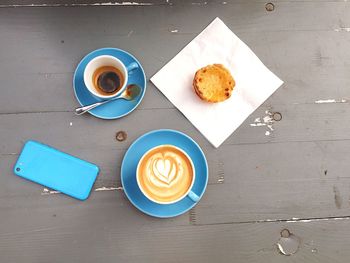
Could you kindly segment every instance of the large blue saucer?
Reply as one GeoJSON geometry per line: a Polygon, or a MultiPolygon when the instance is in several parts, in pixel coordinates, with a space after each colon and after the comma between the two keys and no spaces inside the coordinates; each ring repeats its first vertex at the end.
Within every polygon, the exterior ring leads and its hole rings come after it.
{"type": "Polygon", "coordinates": [[[162,218],[174,217],[184,213],[196,205],[189,197],[187,197],[173,204],[166,205],[154,203],[145,197],[140,190],[137,184],[136,177],[136,169],[139,161],[143,154],[153,147],[164,144],[169,144],[177,146],[186,152],[192,160],[195,167],[196,176],[192,190],[200,197],[204,194],[208,180],[208,165],[204,154],[200,147],[193,139],[181,132],[174,130],[168,130],[165,129],[152,131],[141,136],[130,146],[126,153],[122,162],[121,171],[121,180],[125,194],[134,206],[143,212],[151,216],[162,218]]]}
{"type": "Polygon", "coordinates": [[[91,104],[101,100],[90,93],[84,83],[83,76],[84,70],[89,61],[94,58],[101,55],[110,55],[115,57],[122,61],[125,65],[129,65],[130,63],[135,62],[140,66],[136,69],[129,74],[128,84],[135,84],[142,88],[142,92],[134,101],[129,101],[121,99],[112,101],[89,111],[89,113],[99,118],[106,119],[115,119],[123,117],[133,111],[139,104],[144,96],[146,89],[146,79],[144,71],[139,61],[133,56],[127,52],[116,48],[103,48],[94,51],[85,56],[78,65],[74,74],[73,81],[73,86],[76,97],[81,106],[91,104]]]}

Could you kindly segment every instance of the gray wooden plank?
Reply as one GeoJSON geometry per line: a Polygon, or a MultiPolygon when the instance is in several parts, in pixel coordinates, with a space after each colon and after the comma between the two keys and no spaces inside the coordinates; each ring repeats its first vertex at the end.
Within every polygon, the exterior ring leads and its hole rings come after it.
{"type": "MultiPolygon", "coordinates": [[[[345,88],[349,85],[347,56],[349,52],[346,44],[350,39],[350,33],[334,32],[313,33],[301,32],[290,34],[290,32],[273,32],[265,33],[258,38],[256,34],[250,33],[242,34],[247,42],[254,48],[257,54],[285,83],[264,105],[268,105],[313,103],[318,100],[329,99],[346,100],[350,97],[349,90],[345,88]],[[303,50],[294,48],[303,44],[303,50]],[[286,47],[287,41],[291,48],[286,47]],[[265,49],[267,44],[271,49],[265,49]],[[288,59],[284,58],[288,52],[288,59]],[[313,88],[317,86],[317,93],[313,88]],[[278,39],[286,39],[286,42],[278,39]]],[[[43,55],[38,49],[35,53],[23,54],[25,61],[41,61],[29,69],[29,65],[23,65],[23,74],[18,75],[15,69],[20,62],[16,61],[14,50],[12,55],[5,54],[0,61],[9,61],[8,66],[3,71],[4,85],[8,87],[0,97],[1,107],[1,113],[51,111],[62,111],[71,110],[78,105],[72,89],[72,79],[74,68],[79,61],[81,55],[68,54],[64,57],[58,56],[58,59],[41,59],[43,55]],[[62,64],[59,68],[50,68],[53,62],[62,64]],[[69,56],[76,57],[73,64],[69,56]],[[62,67],[66,70],[72,72],[63,72],[62,67]],[[18,92],[19,87],[23,87],[22,91],[18,92]],[[31,88],[25,88],[30,83],[31,88]],[[58,73],[52,73],[58,69],[58,73]],[[31,73],[27,71],[37,71],[31,73]],[[57,98],[52,101],[52,97],[57,98]]],[[[159,108],[173,108],[172,104],[148,81],[148,89],[145,97],[139,109],[159,108]]],[[[152,76],[170,57],[158,62],[149,49],[148,56],[143,58],[141,54],[136,54],[144,65],[148,76],[152,76]]],[[[184,42],[170,34],[169,39],[177,43],[184,42]]],[[[5,46],[10,46],[15,39],[14,35],[11,40],[3,41],[5,46]]],[[[35,45],[36,41],[34,38],[22,45],[35,45]]],[[[158,51],[159,56],[165,56],[166,50],[158,51]]],[[[134,37],[141,42],[142,36],[134,37]]],[[[160,40],[165,40],[168,36],[162,36],[160,40]]],[[[44,45],[50,46],[49,42],[44,45]]]]}
{"type": "MultiPolygon", "coordinates": [[[[200,31],[217,16],[221,17],[235,32],[245,32],[250,31],[255,33],[276,31],[325,30],[333,30],[339,27],[347,27],[349,20],[347,14],[349,7],[345,2],[329,2],[319,3],[312,1],[294,3],[295,1],[279,3],[274,12],[266,12],[264,4],[251,1],[242,1],[244,2],[218,5],[196,5],[190,4],[184,9],[184,5],[143,7],[136,8],[131,6],[71,8],[66,7],[52,8],[3,8],[0,12],[9,15],[1,17],[1,28],[6,31],[10,31],[14,33],[18,30],[25,28],[30,32],[45,34],[53,39],[59,33],[64,32],[68,35],[103,35],[107,36],[112,34],[121,35],[129,33],[128,29],[135,29],[133,33],[150,36],[147,42],[157,40],[150,37],[155,33],[162,33],[169,32],[168,26],[176,26],[179,31],[174,35],[181,35],[181,33],[191,33],[196,34],[200,31]],[[327,13],[327,16],[311,16],[315,13],[327,13]],[[157,19],[148,19],[153,17],[153,13],[157,13],[157,19]],[[138,15],[136,20],[126,19],[138,15]],[[81,30],[78,26],[84,26],[87,30],[81,30]],[[139,22],[146,18],[147,24],[139,22]],[[205,17],[201,16],[204,11],[207,15],[205,17]],[[44,20],[48,15],[51,20],[44,20]],[[100,23],[96,23],[97,17],[100,23]],[[53,28],[56,34],[52,34],[53,28]],[[202,19],[192,19],[197,17],[202,19]]],[[[139,48],[148,47],[145,43],[139,48]]]]}
{"type": "MultiPolygon", "coordinates": [[[[185,121],[183,116],[175,109],[160,110],[156,113],[152,110],[147,110],[137,111],[117,122],[101,120],[91,116],[76,116],[71,112],[30,113],[26,114],[10,114],[0,115],[0,134],[2,138],[8,138],[2,142],[0,149],[0,155],[10,155],[13,165],[25,141],[31,139],[39,141],[78,157],[97,164],[101,169],[101,174],[98,180],[96,187],[111,187],[120,184],[120,167],[123,156],[129,146],[133,141],[144,133],[154,129],[168,128],[181,130],[190,135],[203,146],[205,140],[195,129],[189,122],[185,121]],[[120,142],[116,140],[116,133],[121,130],[125,131],[128,137],[126,141],[120,142]],[[149,120],[148,125],[139,126],[152,113],[153,118],[149,120]],[[183,122],[180,128],[181,119],[183,122]],[[160,123],[159,120],[165,120],[160,123]]],[[[210,169],[210,184],[220,183],[221,173],[221,165],[220,158],[215,151],[209,151],[213,148],[207,142],[207,147],[202,149],[206,152],[210,169]]],[[[10,175],[11,170],[7,170],[10,175]]]]}
{"type": "MultiPolygon", "coordinates": [[[[177,226],[161,225],[165,220],[158,220],[158,228],[153,228],[134,220],[129,224],[124,224],[118,220],[119,215],[115,213],[109,215],[101,210],[91,209],[95,213],[93,218],[87,207],[81,207],[68,215],[57,212],[53,209],[49,212],[33,210],[40,216],[30,226],[25,218],[15,219],[19,223],[23,223],[27,225],[26,229],[21,231],[11,229],[0,233],[0,257],[2,261],[11,263],[32,262],[38,263],[45,262],[61,262],[65,259],[74,262],[209,262],[321,262],[346,262],[349,256],[348,244],[350,240],[349,227],[349,219],[310,221],[312,222],[289,222],[233,224],[198,226],[177,226]],[[280,238],[280,231],[287,228],[299,241],[299,247],[295,254],[288,257],[279,253],[276,244],[280,238]]],[[[112,209],[106,205],[104,209],[112,209]]]]}
{"type": "MultiPolygon", "coordinates": [[[[127,2],[125,1],[114,1],[110,2],[93,0],[2,0],[0,6],[0,7],[4,8],[13,7],[57,7],[68,6],[73,7],[96,6],[145,6],[166,5],[171,5],[169,6],[178,5],[220,5],[218,4],[228,5],[233,3],[237,3],[244,2],[244,0],[230,0],[226,1],[216,0],[206,0],[208,1],[200,0],[195,1],[179,0],[153,0],[141,1],[139,0],[127,2]]],[[[335,0],[331,1],[327,0],[316,0],[313,2],[340,2],[343,0],[335,0]]],[[[286,2],[294,2],[289,0],[277,0],[273,3],[286,2]]],[[[267,1],[259,0],[254,0],[254,2],[260,2],[264,3],[267,1]]],[[[308,2],[311,0],[300,0],[297,2],[308,2]]],[[[253,3],[253,0],[249,1],[253,3]]]]}
{"type": "MultiPolygon", "coordinates": [[[[28,139],[36,139],[84,159],[94,162],[101,167],[101,174],[95,188],[119,186],[119,169],[123,155],[130,143],[143,133],[154,128],[179,128],[192,136],[199,142],[208,158],[210,170],[210,184],[219,184],[208,188],[203,200],[195,210],[197,223],[233,222],[248,221],[263,219],[280,219],[349,215],[346,200],[338,208],[335,202],[334,188],[340,191],[343,200],[349,184],[349,178],[345,172],[349,169],[346,154],[349,150],[349,140],[338,136],[347,134],[343,119],[329,109],[333,107],[343,112],[337,108],[345,103],[332,103],[319,106],[303,104],[303,106],[324,108],[324,112],[316,111],[317,120],[301,118],[298,122],[292,121],[280,128],[282,121],[273,124],[274,130],[270,136],[265,135],[266,126],[256,127],[247,126],[241,129],[229,139],[234,144],[226,144],[215,150],[176,110],[152,110],[153,121],[137,129],[133,128],[150,114],[145,110],[139,111],[122,120],[118,124],[89,117],[84,118],[75,116],[71,113],[51,113],[9,114],[0,116],[2,125],[0,130],[3,137],[8,139],[2,143],[1,153],[8,158],[3,160],[4,170],[9,163],[14,163],[24,141],[28,139]],[[114,133],[119,129],[127,131],[128,139],[124,142],[116,142],[114,133]],[[267,140],[258,143],[248,139],[259,135],[267,140]],[[269,143],[269,138],[277,140],[269,143]],[[329,121],[328,129],[325,120],[329,121]],[[302,123],[310,123],[310,127],[302,123]],[[164,120],[160,124],[158,120],[164,120]],[[20,127],[26,127],[25,131],[20,127]]],[[[295,109],[289,116],[282,111],[286,123],[291,116],[303,116],[295,109]]],[[[7,167],[5,174],[11,177],[13,172],[7,167]]]]}
{"type": "Polygon", "coordinates": [[[202,201],[192,210],[192,220],[194,224],[207,224],[281,219],[286,220],[296,218],[314,218],[349,215],[349,189],[350,183],[348,155],[350,145],[348,141],[328,141],[326,142],[302,142],[246,145],[222,146],[221,154],[223,165],[224,183],[220,185],[213,185],[207,189],[202,201]]]}
{"type": "MultiPolygon", "coordinates": [[[[207,150],[214,150],[207,141],[177,109],[151,109],[149,110],[138,110],[126,117],[116,121],[109,121],[101,120],[89,115],[83,116],[75,116],[73,112],[54,112],[7,114],[0,115],[0,131],[5,140],[0,150],[3,154],[15,152],[19,152],[23,141],[31,138],[52,144],[57,147],[69,150],[76,154],[82,149],[90,149],[94,147],[101,147],[101,149],[113,149],[121,147],[125,150],[131,142],[144,133],[151,130],[165,128],[178,129],[188,134],[207,150]],[[120,130],[125,130],[128,134],[128,143],[117,143],[115,139],[115,133],[120,130]],[[73,142],[68,138],[75,138],[73,142]],[[149,117],[152,112],[152,118],[149,117]],[[142,126],[138,125],[143,122],[142,126]]],[[[287,105],[281,105],[270,108],[261,107],[249,117],[235,133],[228,138],[225,144],[229,145],[238,144],[249,144],[275,142],[323,141],[328,140],[349,140],[349,134],[347,128],[349,121],[349,111],[348,102],[344,103],[318,103],[287,105]],[[273,121],[270,115],[276,111],[283,115],[281,121],[273,121]]]]}
{"type": "MultiPolygon", "coordinates": [[[[203,7],[190,6],[182,13],[182,6],[170,7],[157,6],[151,9],[145,7],[135,8],[131,7],[73,8],[0,9],[0,19],[1,45],[6,52],[0,52],[0,61],[6,64],[1,71],[3,85],[7,87],[0,96],[1,112],[63,111],[70,110],[77,105],[71,87],[71,82],[74,69],[82,56],[94,49],[105,46],[115,46],[126,49],[137,56],[144,66],[148,77],[152,76],[188,42],[200,32],[215,16],[219,16],[251,47],[267,66],[268,66],[287,83],[268,101],[272,104],[299,103],[309,103],[316,100],[331,98],[340,99],[349,97],[346,87],[350,84],[347,77],[348,66],[347,59],[349,51],[346,44],[350,36],[346,31],[348,20],[348,6],[343,3],[324,3],[320,4],[308,3],[281,3],[278,10],[272,14],[268,13],[261,7],[261,3],[237,3],[224,7],[219,6],[203,7]],[[329,12],[326,18],[312,16],[312,12],[319,13],[329,12]],[[193,20],[193,17],[201,17],[202,11],[211,14],[204,19],[193,20]],[[154,13],[158,13],[160,21],[152,19],[154,13]],[[336,88],[330,88],[334,84],[332,76],[337,79],[336,88]],[[130,21],[131,16],[139,18],[130,21]],[[149,23],[139,23],[143,19],[149,23]],[[21,86],[23,92],[17,92],[21,86]],[[31,88],[23,88],[29,84],[31,88]],[[339,15],[340,9],[344,11],[339,15]]],[[[144,101],[139,108],[168,108],[173,106],[150,84],[144,101]]]]}
{"type": "MultiPolygon", "coordinates": [[[[229,5],[235,3],[244,3],[244,0],[230,0],[226,1],[216,0],[206,0],[208,1],[200,0],[195,1],[181,0],[155,0],[139,1],[141,0],[127,2],[125,1],[113,1],[109,2],[93,0],[1,0],[0,8],[19,7],[62,7],[66,6],[73,7],[79,7],[92,6],[96,7],[103,6],[149,6],[153,7],[156,5],[167,5],[171,6],[178,5],[193,5],[197,6],[216,5],[229,5]]],[[[341,0],[316,0],[313,2],[344,2],[341,0]]],[[[294,1],[288,0],[277,0],[273,3],[290,2],[294,1]]],[[[264,3],[267,1],[259,0],[254,0],[254,2],[259,2],[264,3]]],[[[310,2],[310,0],[300,0],[297,2],[310,2]]]]}
{"type": "Polygon", "coordinates": [[[44,0],[46,1],[40,0],[24,0],[20,1],[12,0],[1,0],[0,7],[4,8],[15,7],[17,8],[22,7],[63,7],[67,6],[72,7],[97,6],[95,7],[104,6],[145,6],[162,5],[170,4],[165,0],[154,0],[138,1],[140,0],[132,1],[111,1],[111,2],[91,0],[44,0]]]}
{"type": "MultiPolygon", "coordinates": [[[[122,190],[120,175],[120,168],[122,160],[124,156],[125,150],[99,150],[93,151],[90,149],[86,150],[81,150],[77,156],[83,159],[93,162],[99,166],[100,172],[92,189],[96,192],[114,190],[122,190]]],[[[23,180],[18,181],[18,180],[13,173],[12,169],[18,157],[18,154],[12,154],[8,155],[0,155],[0,165],[3,176],[1,180],[4,187],[3,191],[0,192],[0,198],[11,198],[13,194],[15,196],[20,195],[24,196],[33,194],[36,195],[45,194],[44,187],[35,187],[32,182],[23,180]]],[[[210,169],[210,176],[208,184],[221,184],[223,179],[222,168],[222,163],[213,158],[209,161],[210,169]]]]}
{"type": "MultiPolygon", "coordinates": [[[[71,241],[64,233],[70,232],[75,239],[71,242],[76,243],[79,239],[78,228],[90,230],[94,233],[98,228],[102,227],[107,233],[109,226],[118,226],[119,229],[129,229],[129,232],[137,229],[140,231],[145,228],[151,228],[156,229],[160,227],[168,225],[172,227],[183,225],[188,225],[189,221],[188,214],[183,215],[169,220],[161,220],[146,215],[134,208],[124,195],[123,191],[105,191],[93,192],[87,202],[79,201],[60,194],[50,194],[48,195],[41,193],[42,187],[32,184],[26,184],[26,180],[13,176],[13,185],[17,187],[16,189],[0,199],[1,222],[0,227],[0,260],[12,262],[47,262],[47,258],[52,257],[49,262],[59,262],[63,259],[75,261],[76,256],[84,251],[81,246],[90,246],[90,252],[84,252],[88,258],[99,252],[95,251],[96,246],[96,242],[101,244],[107,241],[98,235],[92,234],[96,237],[95,242],[89,241],[84,238],[78,242],[81,243],[74,250],[79,253],[75,256],[68,251],[66,256],[64,250],[69,249],[71,241]],[[12,242],[5,244],[3,242],[10,237],[14,238],[14,242],[17,243],[17,248],[21,247],[21,253],[13,253],[15,248],[12,242]],[[50,229],[56,233],[50,233],[46,242],[36,234],[45,232],[50,229]],[[60,243],[64,243],[68,246],[61,251],[59,248],[60,244],[52,244],[51,241],[56,239],[60,243]],[[40,239],[49,246],[57,247],[52,250],[37,243],[40,239]],[[46,253],[57,253],[53,256],[46,253]],[[63,230],[68,225],[70,229],[63,230]],[[26,241],[27,238],[31,240],[30,242],[26,241]]],[[[5,180],[5,186],[2,187],[2,192],[7,186],[5,180]]]]}

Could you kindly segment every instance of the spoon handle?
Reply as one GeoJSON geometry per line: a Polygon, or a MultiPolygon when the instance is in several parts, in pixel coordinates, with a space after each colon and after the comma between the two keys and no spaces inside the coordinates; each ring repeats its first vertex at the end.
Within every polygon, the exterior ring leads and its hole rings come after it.
{"type": "Polygon", "coordinates": [[[90,110],[107,102],[109,101],[101,101],[103,102],[99,102],[85,106],[79,107],[75,109],[75,114],[77,115],[81,115],[90,110]]]}

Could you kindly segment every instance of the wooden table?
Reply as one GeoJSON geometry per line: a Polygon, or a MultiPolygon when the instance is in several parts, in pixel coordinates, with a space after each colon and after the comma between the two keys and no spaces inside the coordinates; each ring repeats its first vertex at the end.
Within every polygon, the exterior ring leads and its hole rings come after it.
{"type": "Polygon", "coordinates": [[[96,0],[22,0],[2,0],[0,8],[0,262],[202,262],[348,262],[350,255],[350,163],[349,159],[350,145],[350,48],[350,5],[345,1],[275,1],[272,6],[263,1],[174,1],[148,0],[137,2],[94,4],[96,0]],[[246,120],[236,132],[218,149],[214,149],[180,112],[149,82],[144,100],[133,113],[119,120],[105,121],[89,115],[75,116],[72,110],[78,105],[72,89],[72,77],[76,65],[85,54],[100,47],[118,47],[133,53],[143,65],[148,79],[176,54],[218,15],[285,84],[246,120]],[[161,128],[176,129],[185,132],[199,143],[207,156],[210,170],[209,183],[206,193],[198,205],[188,213],[172,219],[159,219],[146,216],[133,207],[125,196],[120,181],[120,166],[124,153],[132,142],[145,132],[161,128]],[[37,140],[99,165],[101,170],[90,198],[83,202],[49,190],[13,175],[12,168],[24,143],[28,138],[37,140]],[[117,131],[126,131],[127,139],[121,142],[116,140],[117,131]]]}

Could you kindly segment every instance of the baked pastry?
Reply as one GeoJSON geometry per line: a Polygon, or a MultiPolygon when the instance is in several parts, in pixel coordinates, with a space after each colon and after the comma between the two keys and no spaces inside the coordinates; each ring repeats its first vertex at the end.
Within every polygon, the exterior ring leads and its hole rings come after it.
{"type": "Polygon", "coordinates": [[[220,102],[224,101],[230,97],[235,86],[235,82],[231,74],[223,65],[219,64],[213,64],[202,68],[197,71],[194,77],[193,84],[194,89],[197,95],[203,100],[209,102],[220,102]]]}

